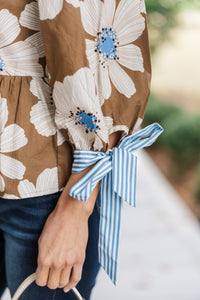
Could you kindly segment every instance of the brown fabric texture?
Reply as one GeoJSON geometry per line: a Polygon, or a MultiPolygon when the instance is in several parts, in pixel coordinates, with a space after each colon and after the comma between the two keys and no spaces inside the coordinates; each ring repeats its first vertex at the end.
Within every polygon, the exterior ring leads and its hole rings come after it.
{"type": "Polygon", "coordinates": [[[12,199],[19,199],[44,195],[62,190],[66,184],[71,173],[74,149],[84,149],[107,152],[109,147],[109,135],[113,132],[121,130],[128,136],[138,129],[142,121],[149,98],[151,77],[151,65],[146,13],[144,0],[57,0],[40,0],[36,1],[26,0],[0,0],[0,197],[12,199]]]}

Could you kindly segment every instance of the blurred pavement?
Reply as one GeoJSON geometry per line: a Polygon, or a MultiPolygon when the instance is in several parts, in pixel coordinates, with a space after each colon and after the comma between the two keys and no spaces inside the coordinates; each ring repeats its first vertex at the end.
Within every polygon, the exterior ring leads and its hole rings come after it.
{"type": "Polygon", "coordinates": [[[146,153],[143,150],[138,153],[138,167],[136,207],[130,207],[125,203],[122,219],[121,234],[119,253],[118,282],[116,288],[102,268],[97,279],[97,283],[92,295],[92,300],[190,300],[200,300],[200,227],[199,223],[162,174],[146,153]]]}
{"type": "MultiPolygon", "coordinates": [[[[121,235],[119,253],[118,280],[117,286],[114,286],[108,276],[102,268],[97,279],[97,284],[93,291],[91,300],[189,300],[200,300],[200,227],[199,223],[162,174],[143,149],[138,152],[138,167],[136,207],[130,207],[125,203],[122,218],[121,235]]],[[[10,299],[6,296],[6,300],[10,299]]]]}

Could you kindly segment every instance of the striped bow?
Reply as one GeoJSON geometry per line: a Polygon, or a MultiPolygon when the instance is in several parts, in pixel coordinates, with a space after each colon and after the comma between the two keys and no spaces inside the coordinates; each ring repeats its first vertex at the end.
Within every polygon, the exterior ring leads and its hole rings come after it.
{"type": "Polygon", "coordinates": [[[122,200],[135,207],[136,189],[137,155],[133,152],[144,147],[150,146],[162,132],[163,128],[158,123],[154,123],[136,132],[131,135],[123,137],[120,142],[119,146],[108,150],[108,154],[100,151],[82,150],[74,149],[74,159],[72,167],[72,173],[78,173],[94,163],[96,163],[93,168],[70,189],[69,195],[75,198],[85,202],[89,197],[99,180],[102,180],[101,186],[99,191],[100,195],[100,222],[98,248],[98,258],[101,265],[110,277],[114,284],[116,284],[116,280],[118,259],[118,253],[122,200]]]}

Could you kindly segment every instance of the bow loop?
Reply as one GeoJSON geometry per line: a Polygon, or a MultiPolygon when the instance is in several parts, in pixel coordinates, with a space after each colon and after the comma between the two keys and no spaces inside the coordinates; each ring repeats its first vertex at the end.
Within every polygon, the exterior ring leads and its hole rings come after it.
{"type": "Polygon", "coordinates": [[[133,135],[123,137],[120,143],[119,148],[123,148],[126,149],[131,152],[141,149],[141,148],[149,146],[154,143],[157,138],[161,133],[163,130],[163,128],[156,122],[152,124],[132,134],[133,135]]]}

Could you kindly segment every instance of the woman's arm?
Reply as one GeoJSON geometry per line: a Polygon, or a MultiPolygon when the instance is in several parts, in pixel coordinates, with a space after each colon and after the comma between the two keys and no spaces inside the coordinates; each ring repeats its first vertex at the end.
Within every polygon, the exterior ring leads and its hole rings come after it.
{"type": "MultiPolygon", "coordinates": [[[[77,174],[72,173],[63,191],[53,212],[49,216],[46,222],[38,242],[39,248],[37,274],[36,283],[41,286],[47,285],[50,289],[54,289],[58,287],[64,287],[64,289],[70,289],[76,286],[80,279],[85,258],[85,254],[88,238],[88,219],[93,210],[99,189],[101,185],[101,181],[99,181],[92,193],[87,202],[83,202],[68,195],[70,188],[84,176],[94,165],[77,174]],[[73,270],[71,278],[69,278],[72,266],[73,270]]],[[[118,131],[109,135],[109,148],[113,148],[119,141],[122,132],[118,131]]]]}

